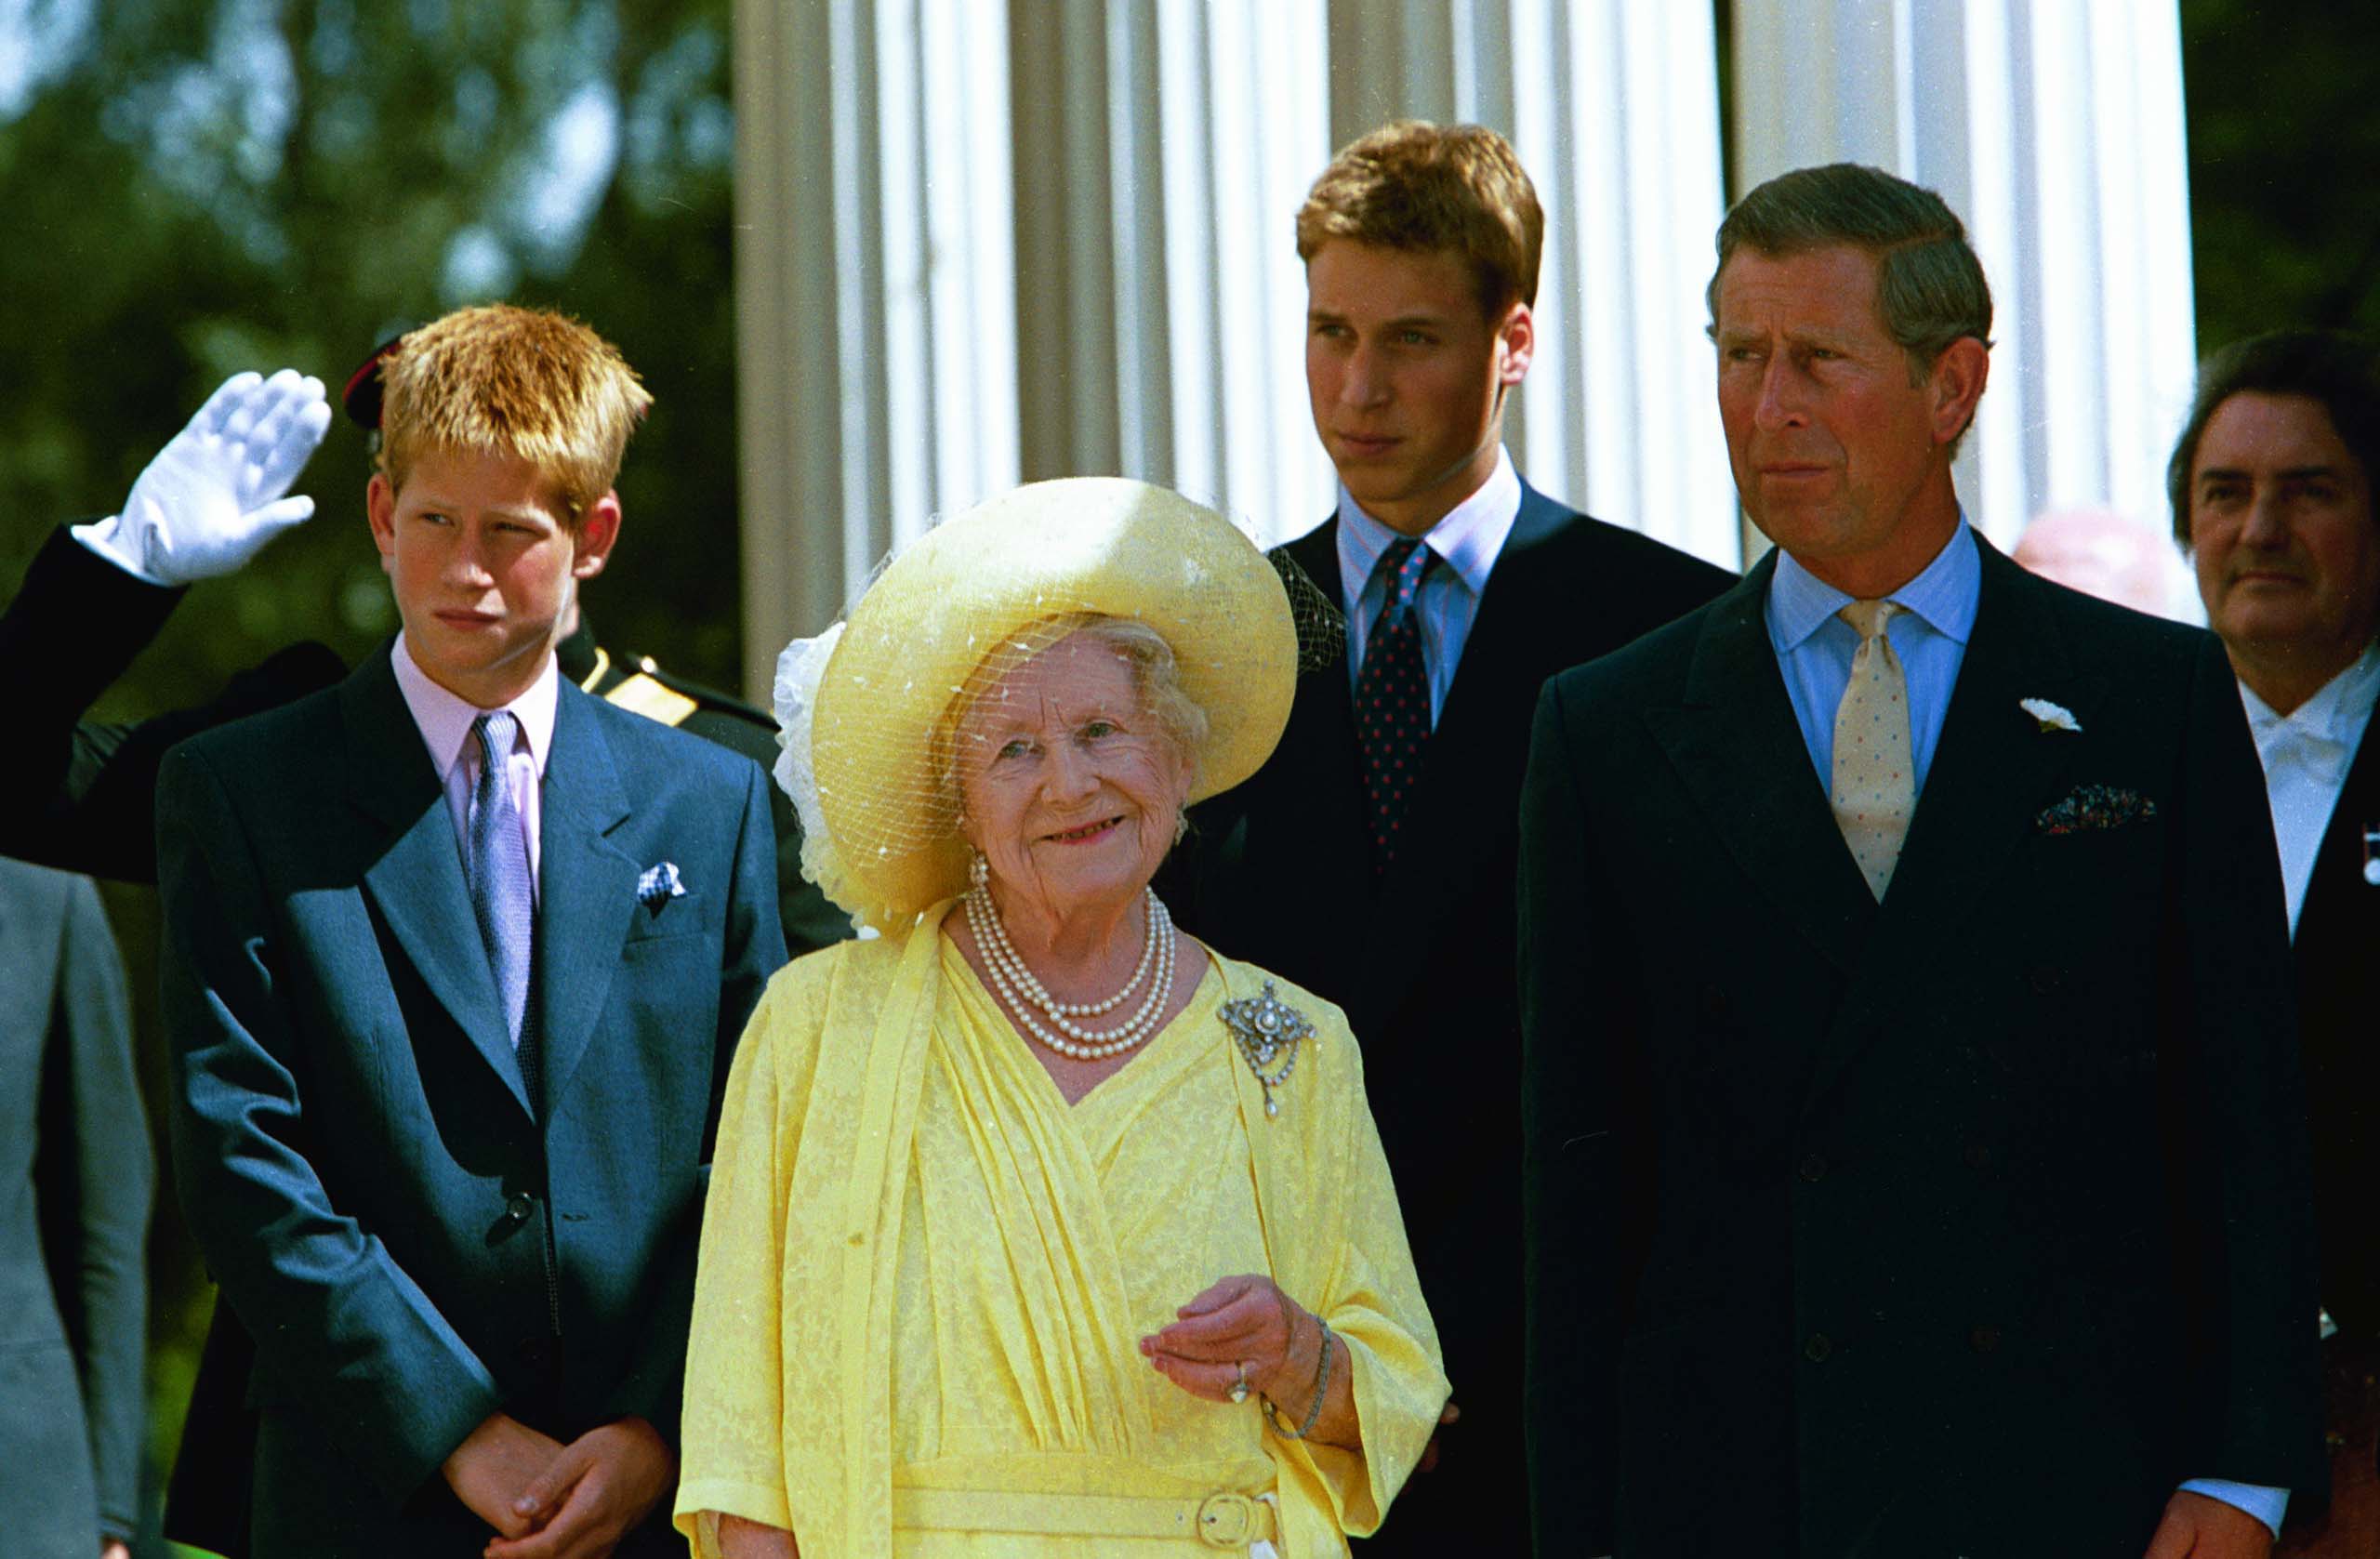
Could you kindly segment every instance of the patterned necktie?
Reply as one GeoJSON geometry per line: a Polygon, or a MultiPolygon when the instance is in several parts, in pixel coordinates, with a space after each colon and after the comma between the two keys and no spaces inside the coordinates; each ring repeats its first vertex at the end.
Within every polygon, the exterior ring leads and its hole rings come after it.
{"type": "Polygon", "coordinates": [[[1906,609],[1889,601],[1853,601],[1837,614],[1862,636],[1834,724],[1831,799],[1838,826],[1876,900],[1884,898],[1916,801],[1905,673],[1884,630],[1889,618],[1906,609]]]}
{"type": "Polygon", "coordinates": [[[498,989],[518,1063],[533,1106],[539,1099],[538,1048],[529,1005],[534,947],[534,892],[525,834],[509,782],[509,766],[519,725],[509,710],[480,714],[471,730],[481,748],[481,764],[469,812],[468,835],[473,907],[498,989]]]}
{"type": "Polygon", "coordinates": [[[1375,571],[1387,580],[1384,604],[1369,633],[1356,681],[1355,702],[1376,877],[1384,872],[1395,853],[1401,823],[1418,784],[1423,750],[1431,732],[1429,681],[1414,602],[1420,587],[1436,555],[1412,538],[1399,538],[1382,555],[1375,571]]]}

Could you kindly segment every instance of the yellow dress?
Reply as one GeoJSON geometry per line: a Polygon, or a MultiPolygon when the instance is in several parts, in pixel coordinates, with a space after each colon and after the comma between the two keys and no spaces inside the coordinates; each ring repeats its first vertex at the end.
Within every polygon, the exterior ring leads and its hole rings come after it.
{"type": "Polygon", "coordinates": [[[795,1531],[804,1559],[1215,1554],[1197,1537],[1091,1535],[1082,1525],[1122,1496],[1197,1507],[1216,1495],[1268,1499],[1282,1559],[1344,1553],[1343,1534],[1372,1531],[1425,1444],[1448,1391],[1362,1088],[1359,1052],[1338,1010],[1276,980],[1276,995],[1314,1023],[1273,1115],[1221,1017],[1223,1003],[1262,992],[1263,971],[1216,958],[1188,1008],[1073,1106],[940,932],[938,910],[906,937],[843,945],[795,962],[774,980],[738,1049],[713,1165],[690,1344],[678,1522],[701,1553],[710,1551],[703,1512],[727,1513],[795,1531]],[[1188,1299],[1224,1275],[1266,1273],[1346,1341],[1363,1451],[1289,1442],[1268,1430],[1255,1397],[1236,1407],[1195,1398],[1157,1373],[1136,1348],[1188,1299]]]}

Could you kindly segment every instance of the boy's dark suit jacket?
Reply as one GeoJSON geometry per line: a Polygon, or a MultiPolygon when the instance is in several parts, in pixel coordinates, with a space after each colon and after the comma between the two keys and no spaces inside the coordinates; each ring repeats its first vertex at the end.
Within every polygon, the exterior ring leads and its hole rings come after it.
{"type": "MultiPolygon", "coordinates": [[[[1410,1480],[1368,1552],[1509,1552],[1526,1539],[1519,1384],[1518,1029],[1514,999],[1514,876],[1519,798],[1530,714],[1542,681],[1557,670],[1616,648],[1725,589],[1733,576],[1648,538],[1586,518],[1529,490],[1489,579],[1427,754],[1421,789],[1406,822],[1407,842],[1383,882],[1374,883],[1347,666],[1341,660],[1302,677],[1283,742],[1257,776],[1196,809],[1193,830],[1159,887],[1182,924],[1223,951],[1275,971],[1342,1006],[1365,1051],[1371,1100],[1463,1422],[1446,1433],[1437,1468],[1410,1480]]],[[[1283,548],[1337,609],[1342,601],[1335,519],[1283,548]]]]}
{"type": "MultiPolygon", "coordinates": [[[[673,1440],[699,1218],[718,1103],[735,1037],[782,954],[763,777],[751,762],[563,686],[543,785],[536,996],[546,1079],[542,1109],[527,1100],[474,919],[450,813],[383,650],[337,688],[185,743],[167,755],[158,794],[165,1010],[176,1068],[175,1162],[183,1208],[227,1299],[258,1344],[247,1397],[263,1409],[255,1480],[256,1554],[475,1554],[489,1533],[445,1488],[439,1466],[471,1428],[499,1408],[565,1441],[601,1422],[635,1414],[673,1440]],[[678,867],[684,896],[640,899],[640,875],[666,861],[678,867]]],[[[675,1553],[663,1508],[619,1552],[675,1553]]]]}
{"type": "Polygon", "coordinates": [[[2219,1477],[2322,1495],[2304,1108],[2270,815],[2228,666],[2210,636],[2107,606],[2030,576],[1986,547],[1978,614],[1924,791],[1884,904],[1870,899],[1808,760],[1762,618],[1773,562],[1705,611],[1549,685],[1539,712],[1524,805],[1522,987],[1530,1257],[1528,1416],[1540,1554],[2136,1555],[2182,1480],[2219,1477]],[[2019,700],[2064,705],[2081,732],[2043,731],[2019,700]]]}

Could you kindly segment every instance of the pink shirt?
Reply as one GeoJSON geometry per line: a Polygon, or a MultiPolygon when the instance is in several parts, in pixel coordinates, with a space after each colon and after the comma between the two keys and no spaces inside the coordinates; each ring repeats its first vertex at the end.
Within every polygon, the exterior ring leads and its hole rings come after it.
{"type": "MultiPolygon", "coordinates": [[[[434,768],[441,777],[459,852],[469,872],[468,834],[469,805],[482,763],[481,745],[471,737],[472,724],[483,711],[434,681],[413,659],[405,636],[400,633],[390,657],[399,688],[423,738],[434,768]]],[[[538,680],[508,707],[517,720],[518,733],[506,773],[522,826],[534,892],[540,884],[541,781],[553,733],[559,695],[559,673],[554,656],[549,653],[538,680]]]]}

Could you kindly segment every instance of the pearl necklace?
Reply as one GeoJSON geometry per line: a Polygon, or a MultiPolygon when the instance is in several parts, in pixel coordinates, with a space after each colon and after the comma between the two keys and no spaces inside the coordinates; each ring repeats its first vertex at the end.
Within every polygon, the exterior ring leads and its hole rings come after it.
{"type": "Polygon", "coordinates": [[[1021,1021],[1028,1036],[1051,1050],[1079,1060],[1101,1060],[1136,1047],[1157,1030],[1171,988],[1177,940],[1170,916],[1152,890],[1145,890],[1144,944],[1142,958],[1130,982],[1113,997],[1097,1003],[1064,1003],[1056,1001],[1031,971],[1008,936],[986,886],[978,883],[964,896],[968,920],[997,993],[1021,1021]],[[1154,967],[1155,975],[1146,997],[1122,1028],[1098,1033],[1077,1024],[1071,1018],[1108,1011],[1121,1004],[1154,967]],[[1036,1009],[1066,1036],[1051,1032],[1035,1018],[1036,1009]]]}

